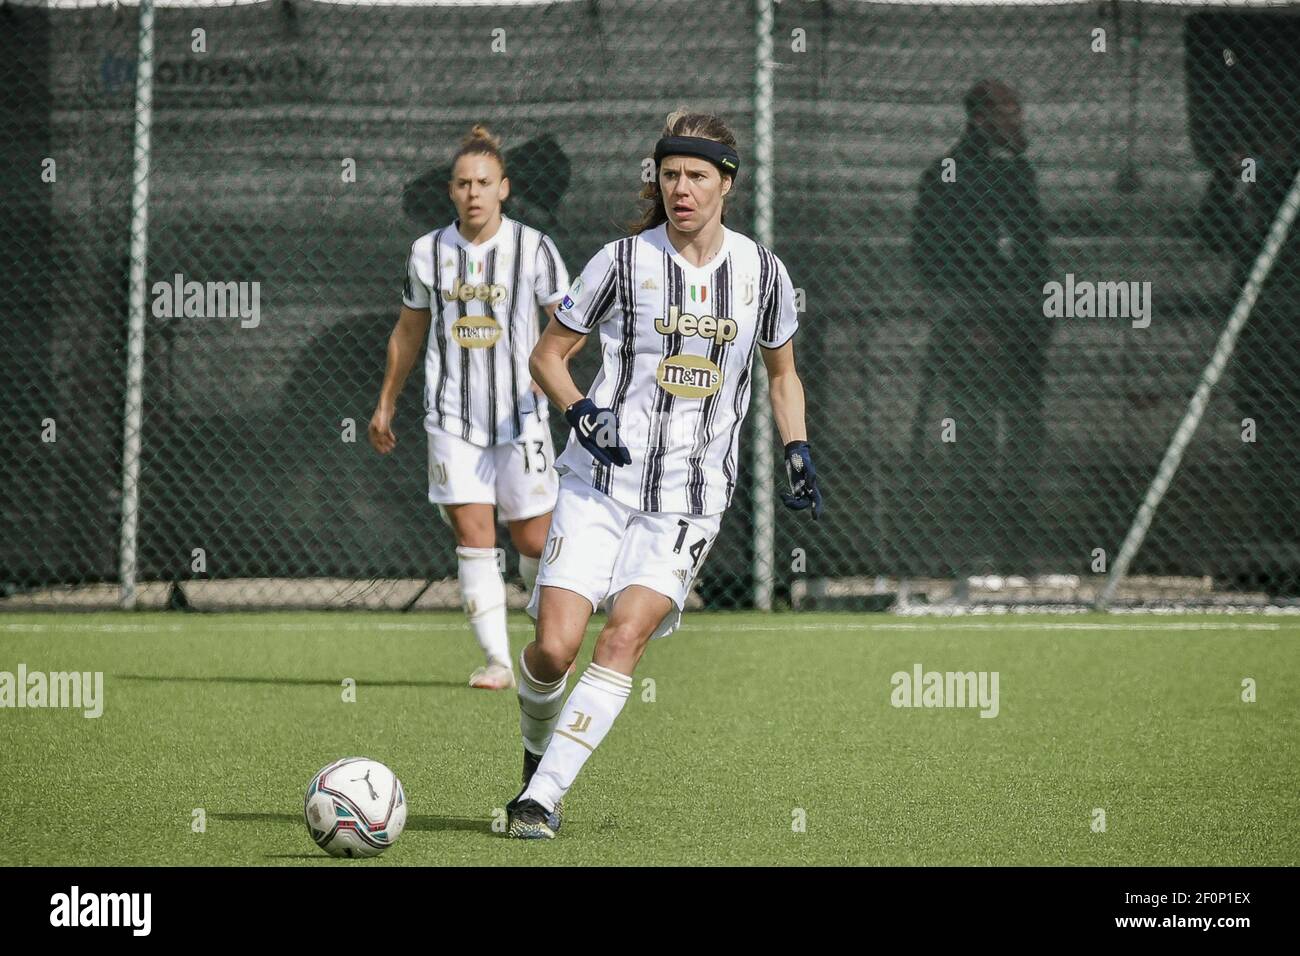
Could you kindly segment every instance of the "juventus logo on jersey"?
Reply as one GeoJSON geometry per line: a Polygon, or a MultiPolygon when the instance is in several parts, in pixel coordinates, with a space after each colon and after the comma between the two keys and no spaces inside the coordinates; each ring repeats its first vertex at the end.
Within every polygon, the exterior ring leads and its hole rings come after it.
{"type": "Polygon", "coordinates": [[[741,277],[741,303],[746,306],[751,305],[754,299],[756,283],[753,274],[747,274],[741,277]]]}

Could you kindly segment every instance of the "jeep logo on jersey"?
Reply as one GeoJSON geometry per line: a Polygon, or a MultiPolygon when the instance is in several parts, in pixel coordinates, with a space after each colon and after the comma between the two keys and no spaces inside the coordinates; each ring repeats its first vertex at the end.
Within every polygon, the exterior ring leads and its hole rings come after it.
{"type": "Polygon", "coordinates": [[[472,285],[462,282],[458,276],[450,290],[442,290],[442,297],[449,302],[459,300],[463,302],[469,302],[475,300],[489,302],[494,305],[504,302],[507,297],[507,291],[505,286],[501,284],[491,284],[481,283],[472,285]]]}
{"type": "Polygon", "coordinates": [[[678,354],[666,358],[660,363],[656,375],[658,384],[669,393],[682,398],[703,398],[718,392],[722,383],[722,374],[718,367],[704,355],[678,354]]]}
{"type": "Polygon", "coordinates": [[[695,316],[689,313],[681,313],[678,306],[670,305],[667,318],[655,318],[654,329],[664,335],[678,333],[684,336],[698,335],[705,338],[712,338],[718,345],[735,339],[738,333],[738,325],[735,320],[727,318],[716,318],[710,315],[695,316]]]}
{"type": "Polygon", "coordinates": [[[453,339],[463,348],[490,348],[500,339],[502,331],[500,324],[491,315],[470,315],[459,318],[451,327],[453,339]]]}

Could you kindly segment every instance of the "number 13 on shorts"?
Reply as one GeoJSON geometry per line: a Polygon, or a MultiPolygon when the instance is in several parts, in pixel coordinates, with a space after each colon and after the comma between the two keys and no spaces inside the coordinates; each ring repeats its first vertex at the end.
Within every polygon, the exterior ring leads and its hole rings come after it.
{"type": "Polygon", "coordinates": [[[546,442],[538,439],[525,439],[517,442],[517,446],[521,448],[522,452],[523,470],[525,474],[545,474],[550,466],[546,450],[546,442]]]}

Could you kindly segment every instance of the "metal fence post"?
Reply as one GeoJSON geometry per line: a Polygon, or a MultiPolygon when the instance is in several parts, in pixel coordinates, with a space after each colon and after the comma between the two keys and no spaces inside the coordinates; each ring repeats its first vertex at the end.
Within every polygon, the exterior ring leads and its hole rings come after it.
{"type": "MultiPolygon", "coordinates": [[[[772,606],[774,571],[774,540],[772,422],[768,399],[768,379],[760,355],[754,365],[752,401],[755,418],[753,468],[753,505],[754,519],[753,542],[753,600],[756,610],[770,610],[772,606]]],[[[773,181],[772,172],[773,150],[773,6],[770,0],[756,0],[754,132],[755,222],[755,240],[770,249],[773,239],[773,181]]]]}
{"type": "Polygon", "coordinates": [[[133,608],[136,600],[137,554],[143,382],[146,266],[148,253],[148,210],[152,116],[154,9],[152,0],[141,0],[136,71],[130,230],[129,297],[126,386],[124,409],[121,514],[119,549],[120,604],[124,608],[133,608]]]}

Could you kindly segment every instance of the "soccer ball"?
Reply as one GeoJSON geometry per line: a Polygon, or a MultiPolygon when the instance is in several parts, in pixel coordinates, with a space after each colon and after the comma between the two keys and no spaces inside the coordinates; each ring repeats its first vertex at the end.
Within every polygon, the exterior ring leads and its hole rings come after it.
{"type": "Polygon", "coordinates": [[[351,858],[377,856],[394,843],[403,831],[408,813],[402,784],[390,769],[380,762],[360,757],[350,757],[331,763],[316,774],[307,790],[304,803],[305,822],[312,839],[331,856],[351,858]]]}

